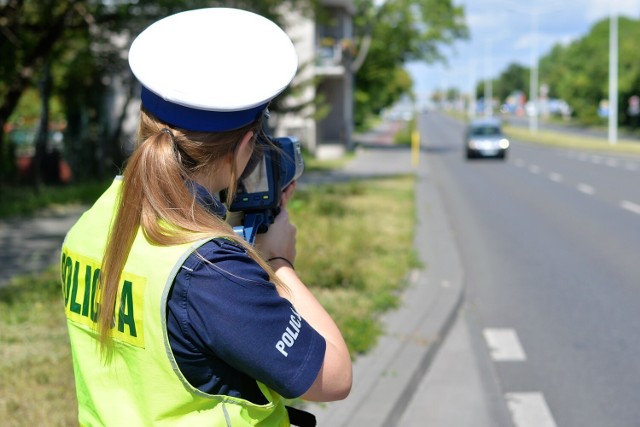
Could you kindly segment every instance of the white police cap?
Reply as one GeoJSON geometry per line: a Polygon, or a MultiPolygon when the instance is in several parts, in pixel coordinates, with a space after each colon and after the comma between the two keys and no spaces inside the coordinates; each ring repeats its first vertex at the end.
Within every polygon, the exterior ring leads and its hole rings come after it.
{"type": "Polygon", "coordinates": [[[225,131],[239,128],[255,120],[263,111],[271,100],[285,89],[294,77],[297,69],[297,57],[293,44],[284,31],[271,21],[259,15],[243,10],[227,8],[208,8],[182,12],[157,21],[142,32],[133,42],[129,52],[129,64],[134,74],[142,85],[142,103],[146,110],[165,122],[177,127],[197,131],[225,131]]]}

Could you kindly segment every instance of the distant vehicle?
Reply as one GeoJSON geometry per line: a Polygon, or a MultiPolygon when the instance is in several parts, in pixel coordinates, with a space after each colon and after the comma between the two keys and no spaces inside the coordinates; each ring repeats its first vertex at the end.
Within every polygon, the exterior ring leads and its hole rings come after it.
{"type": "Polygon", "coordinates": [[[477,157],[492,157],[505,159],[509,146],[509,142],[502,132],[500,120],[494,118],[473,119],[469,124],[466,132],[465,141],[466,157],[469,159],[477,157]]]}

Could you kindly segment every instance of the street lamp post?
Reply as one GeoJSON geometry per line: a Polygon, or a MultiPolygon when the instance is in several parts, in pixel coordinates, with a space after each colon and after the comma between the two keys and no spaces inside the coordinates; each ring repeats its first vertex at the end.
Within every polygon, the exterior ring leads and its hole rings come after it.
{"type": "Polygon", "coordinates": [[[611,145],[617,143],[618,109],[618,17],[612,6],[610,14],[610,22],[609,65],[609,100],[608,123],[608,140],[611,145]]]}
{"type": "Polygon", "coordinates": [[[529,128],[532,133],[536,133],[538,129],[539,102],[538,101],[538,82],[539,78],[538,71],[538,55],[537,51],[538,37],[538,10],[533,10],[531,15],[532,19],[532,29],[533,33],[532,48],[532,66],[530,76],[530,101],[533,107],[532,112],[529,117],[529,128]]]}
{"type": "Polygon", "coordinates": [[[531,50],[532,60],[530,79],[530,92],[529,99],[532,106],[532,110],[529,119],[529,130],[533,133],[538,131],[540,109],[538,104],[539,78],[538,40],[539,15],[542,13],[549,13],[567,8],[565,6],[543,9],[539,9],[539,6],[515,8],[512,6],[508,8],[513,12],[521,13],[528,12],[531,14],[532,24],[532,46],[531,50]]]}
{"type": "Polygon", "coordinates": [[[492,104],[493,92],[491,74],[491,42],[487,41],[485,45],[485,70],[484,93],[484,114],[487,118],[493,116],[493,102],[492,104]]]}
{"type": "Polygon", "coordinates": [[[476,82],[476,64],[474,59],[471,59],[469,69],[470,69],[469,78],[469,85],[470,89],[469,94],[469,104],[468,115],[471,119],[475,117],[476,109],[476,90],[475,86],[476,82]]]}

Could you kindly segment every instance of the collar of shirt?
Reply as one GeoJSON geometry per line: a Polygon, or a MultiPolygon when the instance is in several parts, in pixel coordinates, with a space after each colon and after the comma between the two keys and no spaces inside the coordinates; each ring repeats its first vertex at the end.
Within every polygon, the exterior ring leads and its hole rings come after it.
{"type": "Polygon", "coordinates": [[[197,202],[203,206],[212,213],[219,217],[223,219],[225,218],[227,213],[227,209],[220,200],[213,195],[204,187],[197,183],[193,181],[189,181],[187,186],[193,194],[195,194],[197,202]]]}

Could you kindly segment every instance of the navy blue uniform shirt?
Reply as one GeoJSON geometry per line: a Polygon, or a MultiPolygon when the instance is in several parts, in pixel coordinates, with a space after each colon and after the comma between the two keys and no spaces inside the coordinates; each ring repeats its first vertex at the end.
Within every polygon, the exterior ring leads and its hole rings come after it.
{"type": "MultiPolygon", "coordinates": [[[[325,340],[297,313],[289,301],[279,296],[267,273],[250,257],[242,247],[226,239],[212,239],[188,257],[176,277],[167,302],[167,326],[170,345],[180,370],[191,385],[206,393],[240,397],[258,404],[268,403],[255,382],[260,381],[286,398],[300,397],[312,385],[323,363],[326,346],[325,340]]],[[[194,184],[192,189],[197,192],[198,202],[223,218],[226,213],[224,206],[199,185],[194,184]]]]}

